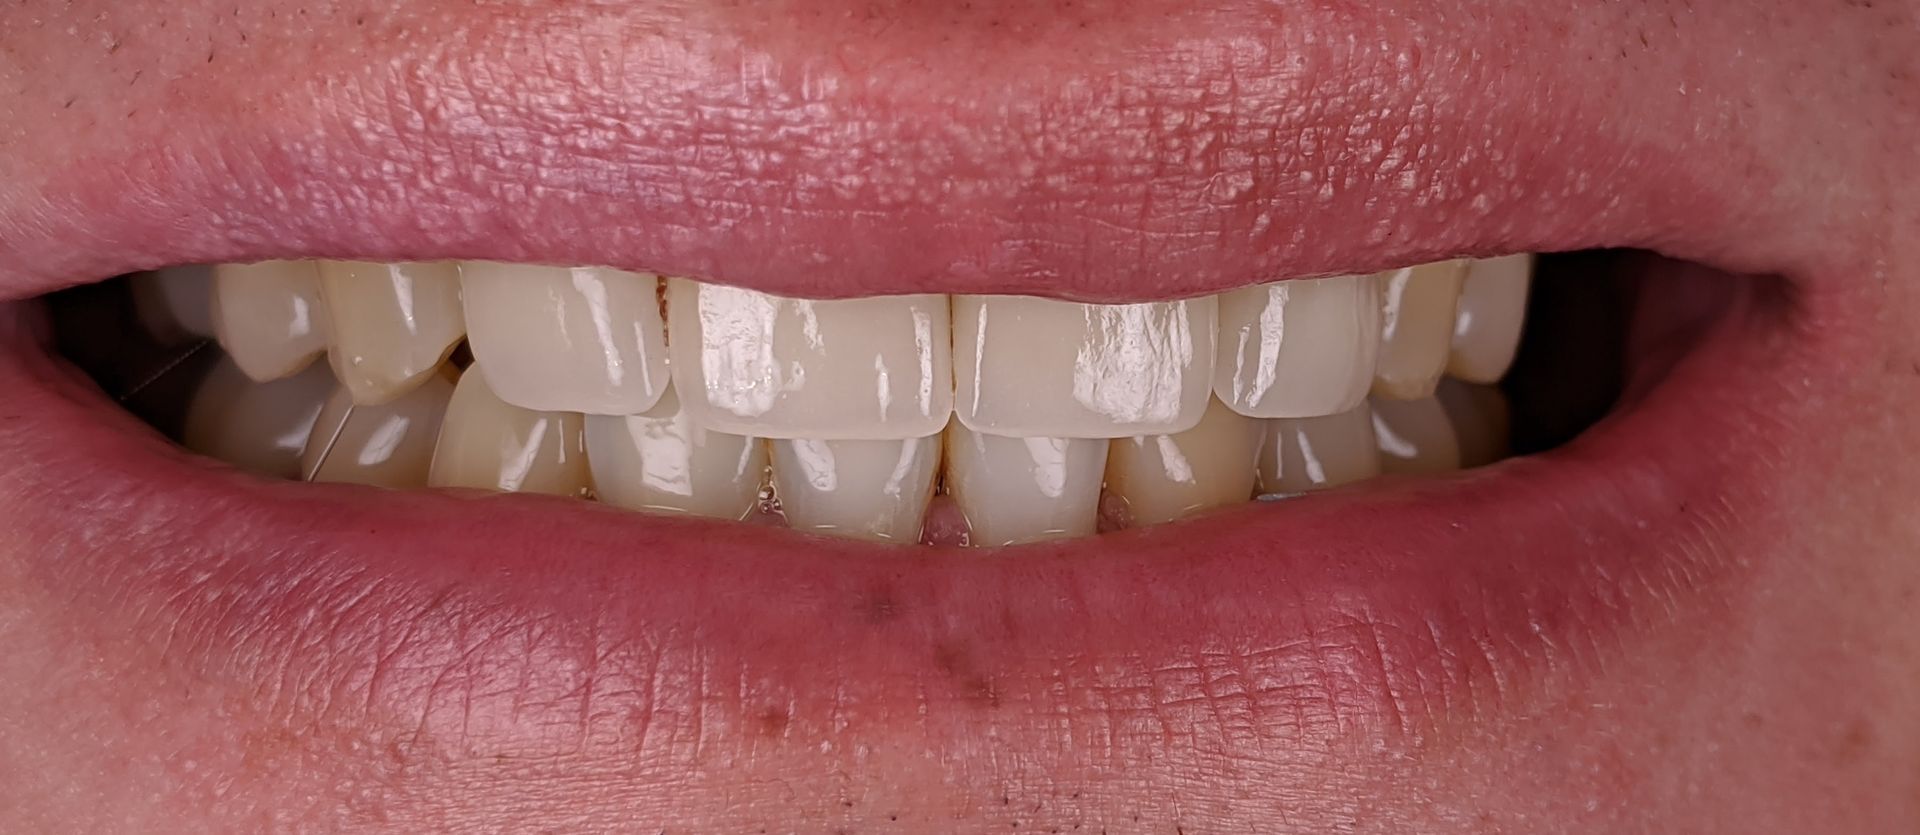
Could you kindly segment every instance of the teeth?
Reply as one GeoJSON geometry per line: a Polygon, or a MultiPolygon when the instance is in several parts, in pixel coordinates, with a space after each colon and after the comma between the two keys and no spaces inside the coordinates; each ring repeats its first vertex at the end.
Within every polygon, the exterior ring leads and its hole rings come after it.
{"type": "Polygon", "coordinates": [[[775,492],[791,527],[851,538],[910,543],[918,542],[941,460],[941,435],[903,440],[780,440],[772,442],[775,492]]]}
{"type": "Polygon", "coordinates": [[[1111,441],[1106,473],[1107,490],[1126,502],[1132,526],[1144,526],[1169,521],[1212,508],[1247,502],[1254,492],[1262,422],[1236,413],[1217,400],[1211,401],[1200,423],[1189,431],[1172,435],[1142,436],[1111,441]]]}
{"type": "Polygon", "coordinates": [[[950,310],[947,296],[931,295],[825,301],[782,298],[754,291],[671,278],[668,293],[674,383],[699,423],[723,431],[769,438],[910,439],[939,434],[952,410],[950,310]]]}
{"type": "Polygon", "coordinates": [[[1506,458],[1510,453],[1510,411],[1506,396],[1495,386],[1469,384],[1450,379],[1442,382],[1436,395],[1446,413],[1458,439],[1462,468],[1469,469],[1484,466],[1506,458]]]}
{"type": "Polygon", "coordinates": [[[565,268],[470,262],[460,265],[466,325],[475,361],[502,400],[528,409],[612,415],[640,414],[655,405],[668,383],[666,343],[659,303],[658,277],[601,268],[565,268]]]}
{"type": "Polygon", "coordinates": [[[1399,400],[1376,398],[1373,402],[1373,423],[1381,455],[1383,471],[1390,474],[1433,475],[1456,471],[1462,467],[1461,447],[1447,414],[1437,398],[1428,397],[1415,400],[1399,400]]]}
{"type": "Polygon", "coordinates": [[[670,386],[652,409],[638,416],[587,416],[585,420],[586,446],[597,496],[602,502],[629,509],[743,520],[757,510],[768,459],[765,444],[757,439],[707,429],[696,424],[670,386]]]}
{"type": "Polygon", "coordinates": [[[1383,296],[1382,344],[1372,388],[1374,396],[1395,399],[1416,399],[1431,395],[1446,365],[1466,261],[1455,260],[1402,269],[1379,274],[1383,296]]]}
{"type": "Polygon", "coordinates": [[[1215,297],[1173,302],[1099,305],[1017,296],[955,296],[956,407],[960,421],[974,431],[1022,437],[1108,438],[1184,432],[1200,421],[1212,388],[1216,310],[1215,297]]]}
{"type": "Polygon", "coordinates": [[[266,383],[254,383],[231,359],[222,358],[212,369],[191,400],[182,439],[187,448],[259,475],[284,479],[299,478],[301,452],[334,383],[326,367],[316,365],[295,376],[266,383]]]}
{"type": "Polygon", "coordinates": [[[211,309],[212,289],[212,270],[205,266],[186,266],[158,270],[132,282],[131,287],[138,319],[147,332],[162,343],[175,344],[198,338],[213,338],[215,334],[211,309]]]}
{"type": "Polygon", "coordinates": [[[321,304],[317,264],[306,261],[271,261],[247,265],[225,265],[213,268],[212,321],[220,344],[248,376],[259,381],[279,379],[297,373],[326,351],[328,325],[325,305],[321,304]]]}
{"type": "Polygon", "coordinates": [[[1243,415],[1266,418],[1312,417],[1349,411],[1366,397],[1372,384],[1381,341],[1382,307],[1380,283],[1372,276],[1350,276],[1313,280],[1295,280],[1223,293],[1219,302],[1219,341],[1214,391],[1227,405],[1243,415]]]}
{"type": "Polygon", "coordinates": [[[346,387],[337,387],[321,412],[300,459],[301,476],[311,482],[360,484],[395,489],[426,488],[439,430],[455,388],[452,369],[444,368],[417,388],[390,403],[374,406],[355,406],[346,387]]]}
{"type": "Polygon", "coordinates": [[[530,411],[501,401],[488,386],[482,374],[467,373],[460,378],[446,412],[428,476],[431,487],[462,487],[568,496],[584,496],[591,479],[585,455],[581,414],[530,411]]]}
{"type": "Polygon", "coordinates": [[[969,543],[980,548],[1089,535],[1096,531],[1102,477],[1110,442],[1106,439],[1018,438],[976,432],[955,420],[946,431],[946,488],[970,525],[969,543]]]}
{"type": "Polygon", "coordinates": [[[1264,495],[1295,495],[1365,481],[1381,474],[1382,462],[1376,440],[1371,407],[1364,401],[1348,411],[1322,417],[1271,420],[1267,422],[1259,466],[1259,490],[1264,495]]]}
{"type": "Polygon", "coordinates": [[[1522,254],[1472,262],[1464,280],[1453,332],[1447,370],[1451,376],[1472,383],[1492,384],[1503,377],[1514,359],[1520,338],[1535,256],[1522,254]]]}
{"type": "Polygon", "coordinates": [[[331,320],[330,357],[337,378],[348,388],[357,404],[372,405],[392,401],[425,380],[449,355],[465,333],[457,267],[447,263],[376,264],[363,262],[331,261],[319,263],[322,292],[331,320]]]}

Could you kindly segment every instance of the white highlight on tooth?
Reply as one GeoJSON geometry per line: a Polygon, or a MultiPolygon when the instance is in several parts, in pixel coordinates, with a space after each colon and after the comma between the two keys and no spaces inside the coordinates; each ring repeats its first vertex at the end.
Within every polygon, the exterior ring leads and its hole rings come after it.
{"type": "Polygon", "coordinates": [[[1109,446],[1107,439],[1015,438],[976,432],[955,420],[946,432],[946,488],[969,523],[969,543],[980,548],[1089,535],[1096,531],[1100,492],[1109,446]]]}
{"type": "Polygon", "coordinates": [[[1382,471],[1390,474],[1431,475],[1452,472],[1461,469],[1461,452],[1458,438],[1444,409],[1435,397],[1427,397],[1414,400],[1376,398],[1373,402],[1373,424],[1381,455],[1382,471]]]}
{"type": "Polygon", "coordinates": [[[1415,399],[1430,396],[1446,366],[1459,295],[1468,263],[1458,259],[1379,273],[1383,296],[1382,343],[1371,393],[1378,398],[1415,399]]]}
{"type": "Polygon", "coordinates": [[[591,477],[585,454],[582,415],[527,410],[502,401],[489,387],[483,375],[469,372],[461,377],[448,405],[428,476],[431,487],[462,487],[580,497],[586,493],[591,477]]]}
{"type": "Polygon", "coordinates": [[[301,456],[301,476],[309,482],[350,483],[397,489],[426,488],[435,448],[447,407],[455,389],[452,370],[444,368],[414,390],[384,405],[355,406],[350,391],[338,386],[324,407],[301,456]]]}
{"type": "Polygon", "coordinates": [[[850,538],[909,543],[918,542],[940,465],[941,437],[937,435],[924,438],[900,440],[836,440],[796,439],[772,441],[775,491],[790,527],[850,538]]]}
{"type": "Polygon", "coordinates": [[[284,479],[300,477],[300,455],[335,382],[325,366],[315,365],[291,377],[264,383],[253,382],[231,359],[223,357],[209,372],[191,399],[183,433],[183,445],[194,451],[259,475],[284,479]]]}
{"type": "Polygon", "coordinates": [[[1365,398],[1372,384],[1383,330],[1380,282],[1371,276],[1344,276],[1331,278],[1289,281],[1232,291],[1219,297],[1219,341],[1214,390],[1217,396],[1242,415],[1270,418],[1318,416],[1348,411],[1365,398]]]}
{"type": "Polygon", "coordinates": [[[357,404],[376,405],[394,400],[426,380],[448,357],[466,333],[457,267],[449,263],[414,263],[378,264],[365,262],[325,261],[319,263],[321,288],[331,323],[329,356],[337,379],[350,390],[357,404]]]}
{"type": "Polygon", "coordinates": [[[587,416],[585,427],[587,452],[597,496],[602,502],[627,509],[741,520],[756,512],[769,459],[766,445],[758,439],[711,430],[696,424],[670,386],[653,409],[636,416],[587,416]]]}
{"type": "Polygon", "coordinates": [[[329,324],[320,292],[318,265],[310,261],[272,261],[243,265],[224,265],[213,268],[212,319],[218,342],[249,377],[259,381],[278,379],[300,372],[327,350],[329,324]]]}
{"type": "Polygon", "coordinates": [[[1382,467],[1370,405],[1364,401],[1346,412],[1320,417],[1270,420],[1265,422],[1265,435],[1259,461],[1259,491],[1268,495],[1296,495],[1364,481],[1380,475],[1382,467]]]}
{"type": "Polygon", "coordinates": [[[1111,442],[1105,477],[1108,491],[1126,502],[1133,527],[1162,523],[1209,509],[1248,501],[1254,491],[1263,422],[1236,413],[1217,400],[1212,400],[1200,424],[1181,434],[1124,438],[1111,442]]]}
{"type": "Polygon", "coordinates": [[[613,415],[639,414],[653,407],[669,384],[665,327],[659,308],[659,280],[656,276],[602,268],[563,268],[466,261],[460,267],[469,341],[477,365],[501,399],[527,409],[613,415]]]}
{"type": "Polygon", "coordinates": [[[1521,338],[1535,257],[1529,253],[1474,261],[1463,280],[1446,372],[1456,378],[1473,383],[1491,384],[1500,380],[1512,364],[1521,338]]]}

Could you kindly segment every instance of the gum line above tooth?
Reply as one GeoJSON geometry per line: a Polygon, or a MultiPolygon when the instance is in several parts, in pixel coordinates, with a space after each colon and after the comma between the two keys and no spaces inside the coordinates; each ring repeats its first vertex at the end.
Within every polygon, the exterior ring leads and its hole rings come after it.
{"type": "Polygon", "coordinates": [[[477,366],[502,400],[529,409],[611,415],[641,414],[655,405],[668,383],[665,329],[659,306],[660,283],[657,276],[597,268],[561,268],[466,261],[459,268],[469,344],[477,366]]]}

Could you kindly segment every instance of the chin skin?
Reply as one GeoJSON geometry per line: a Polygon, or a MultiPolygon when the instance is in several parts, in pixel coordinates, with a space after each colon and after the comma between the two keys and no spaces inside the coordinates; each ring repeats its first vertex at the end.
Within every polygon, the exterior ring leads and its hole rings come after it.
{"type": "MultiPolygon", "coordinates": [[[[1920,506],[1920,328],[1920,194],[1914,150],[1920,83],[1904,50],[1920,46],[1911,2],[1871,9],[1770,1],[1755,5],[1755,77],[1792,78],[1792,88],[1758,90],[1755,97],[1828,110],[1807,120],[1809,135],[1843,126],[1849,142],[1831,197],[1808,198],[1804,178],[1788,178],[1780,199],[1838,207],[1826,216],[1860,276],[1797,333],[1823,357],[1772,418],[1806,426],[1778,449],[1755,449],[1766,518],[1703,511],[1703,523],[1766,533],[1709,540],[1748,543],[1716,558],[1746,567],[1735,579],[1667,606],[1654,605],[1510,687],[1497,679],[1431,720],[1390,725],[1318,716],[1340,733],[1307,733],[1252,708],[1245,658],[1210,656],[1144,675],[1008,689],[902,707],[881,723],[838,711],[832,694],[792,694],[704,661],[698,646],[658,651],[647,673],[614,661],[632,648],[608,645],[567,689],[497,668],[519,652],[533,670],[547,645],[526,625],[466,637],[474,648],[508,635],[525,646],[447,660],[414,715],[367,709],[375,697],[351,686],[314,695],[310,672],[243,656],[210,671],[161,617],[104,622],[43,581],[31,556],[50,544],[0,510],[0,828],[9,831],[459,830],[1205,832],[1903,832],[1920,830],[1920,506]],[[508,683],[481,700],[464,683],[478,676],[508,683]],[[559,722],[547,699],[580,705],[575,718],[559,722]],[[1807,67],[1776,74],[1776,60],[1807,67]]],[[[51,2],[0,9],[0,101],[77,100],[101,119],[88,124],[0,119],[0,155],[28,159],[80,142],[133,102],[112,78],[69,69],[99,56],[49,57],[42,30],[75,28],[96,49],[118,43],[113,32],[51,2]]],[[[228,22],[159,4],[118,3],[115,16],[144,8],[178,35],[127,47],[152,66],[173,68],[254,26],[312,50],[351,38],[326,26],[304,37],[267,22],[228,22]]],[[[0,161],[0,204],[31,202],[38,178],[0,161]]],[[[254,18],[303,15],[297,4],[272,1],[248,7],[254,18]]],[[[1678,61],[1682,45],[1655,40],[1644,61],[1678,61]]],[[[1706,13],[1645,2],[1644,19],[1706,13]]],[[[965,23],[959,37],[989,50],[995,41],[965,23]]],[[[421,21],[462,11],[419,1],[421,21]]],[[[1819,156],[1796,145],[1778,157],[1819,156]]],[[[915,30],[949,24],[913,17],[915,30]]]]}

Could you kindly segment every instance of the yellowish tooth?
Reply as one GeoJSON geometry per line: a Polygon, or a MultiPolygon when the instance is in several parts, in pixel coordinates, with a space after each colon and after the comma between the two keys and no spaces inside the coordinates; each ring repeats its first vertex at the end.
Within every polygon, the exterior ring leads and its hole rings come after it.
{"type": "Polygon", "coordinates": [[[1527,301],[1535,259],[1531,253],[1473,261],[1464,279],[1451,344],[1447,373],[1456,378],[1473,383],[1491,384],[1500,380],[1511,365],[1517,350],[1525,320],[1527,301]]]}
{"type": "Polygon", "coordinates": [[[1349,411],[1366,398],[1372,384],[1381,340],[1382,316],[1381,283],[1370,275],[1287,281],[1233,291],[1219,296],[1219,340],[1214,393],[1237,413],[1260,418],[1312,417],[1349,411]]]}
{"type": "Polygon", "coordinates": [[[130,286],[137,318],[150,335],[163,344],[171,345],[215,336],[211,307],[212,295],[212,270],[205,266],[185,266],[161,269],[134,279],[130,286]]]}
{"type": "Polygon", "coordinates": [[[1496,386],[1471,384],[1450,379],[1442,382],[1436,395],[1449,418],[1459,442],[1462,468],[1471,469],[1497,462],[1509,456],[1511,427],[1510,409],[1505,394],[1496,386]]]}
{"type": "Polygon", "coordinates": [[[466,325],[476,365],[488,377],[489,384],[504,401],[529,409],[611,415],[641,414],[654,406],[668,385],[667,352],[657,276],[600,268],[565,268],[466,261],[460,266],[466,325]]]}
{"type": "Polygon", "coordinates": [[[1328,416],[1267,421],[1259,468],[1259,491],[1264,495],[1295,495],[1367,481],[1381,474],[1382,462],[1376,439],[1370,404],[1364,401],[1348,411],[1328,416]]]}
{"type": "Polygon", "coordinates": [[[706,429],[694,421],[670,386],[651,410],[635,416],[587,416],[585,425],[587,450],[597,496],[602,502],[627,509],[737,520],[746,519],[757,510],[768,461],[766,445],[758,439],[706,429]]]}
{"type": "Polygon", "coordinates": [[[244,373],[259,382],[279,379],[300,372],[326,351],[329,326],[325,307],[320,298],[318,265],[310,261],[269,261],[243,265],[223,265],[213,268],[212,319],[218,341],[244,373]]]}
{"type": "Polygon", "coordinates": [[[1382,344],[1371,393],[1379,398],[1408,400],[1431,396],[1447,364],[1458,299],[1468,262],[1455,260],[1379,273],[1383,296],[1382,344]]]}
{"type": "Polygon", "coordinates": [[[428,476],[442,422],[455,387],[451,368],[444,368],[414,390],[389,403],[375,406],[356,406],[348,389],[337,387],[323,409],[301,456],[301,476],[310,482],[358,484],[396,489],[418,489],[428,486],[428,476]]]}
{"type": "Polygon", "coordinates": [[[1390,474],[1431,475],[1458,471],[1462,464],[1460,442],[1446,413],[1436,397],[1428,397],[1415,400],[1400,400],[1377,398],[1373,401],[1373,422],[1381,457],[1383,471],[1390,474]]]}
{"type": "Polygon", "coordinates": [[[334,383],[326,367],[317,365],[295,376],[265,383],[255,383],[229,359],[223,357],[212,369],[191,399],[183,434],[183,445],[201,454],[263,476],[290,479],[300,477],[300,454],[334,383]]]}
{"type": "Polygon", "coordinates": [[[905,440],[779,440],[771,442],[775,490],[788,523],[793,528],[849,538],[912,544],[918,542],[941,462],[941,435],[905,440]]]}
{"type": "Polygon", "coordinates": [[[1096,531],[1103,472],[1109,446],[1108,439],[1016,438],[976,432],[955,420],[946,432],[946,489],[969,523],[969,543],[975,547],[989,547],[1091,535],[1096,531]]]}
{"type": "Polygon", "coordinates": [[[1217,399],[1211,402],[1200,423],[1189,431],[1172,435],[1143,436],[1111,441],[1107,462],[1106,481],[1108,491],[1126,502],[1133,526],[1145,526],[1170,521],[1217,507],[1243,503],[1251,499],[1255,487],[1262,422],[1236,413],[1217,399]]]}
{"type": "Polygon", "coordinates": [[[434,487],[461,487],[579,497],[586,495],[591,477],[585,453],[581,414],[538,412],[504,403],[490,390],[482,374],[468,373],[461,376],[446,411],[427,481],[434,487]]]}
{"type": "Polygon", "coordinates": [[[465,334],[458,270],[451,262],[382,264],[326,260],[319,265],[321,288],[330,318],[330,359],[337,379],[348,388],[357,404],[375,405],[391,401],[425,381],[451,353],[465,334]]]}

